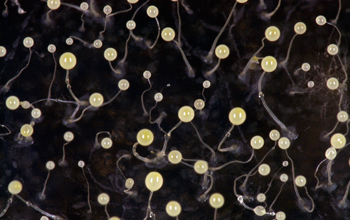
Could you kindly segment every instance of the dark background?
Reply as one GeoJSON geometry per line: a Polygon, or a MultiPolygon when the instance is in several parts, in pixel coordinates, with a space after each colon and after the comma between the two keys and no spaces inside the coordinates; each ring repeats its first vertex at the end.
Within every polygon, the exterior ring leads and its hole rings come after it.
{"type": "MultiPolygon", "coordinates": [[[[152,112],[152,119],[157,118],[162,111],[167,114],[161,125],[168,132],[178,121],[177,110],[184,105],[193,106],[193,102],[201,96],[204,73],[218,61],[209,66],[200,60],[209,51],[213,41],[226,20],[234,4],[234,0],[184,0],[193,13],[189,14],[181,5],[183,50],[196,72],[196,78],[189,78],[181,55],[175,44],[160,40],[152,51],[144,47],[144,42],[138,43],[131,38],[124,76],[119,76],[112,72],[103,56],[104,49],[114,47],[118,52],[117,62],[122,59],[128,32],[124,24],[131,18],[133,13],[144,1],[137,3],[132,11],[115,16],[109,21],[102,49],[88,48],[76,40],[72,46],[65,45],[66,37],[77,36],[90,43],[98,38],[104,22],[103,7],[108,4],[116,11],[129,8],[126,0],[114,1],[95,1],[99,16],[84,16],[86,31],[79,32],[81,12],[63,5],[57,10],[50,13],[52,23],[46,24],[45,19],[48,8],[44,1],[19,1],[26,14],[18,15],[16,6],[9,2],[9,13],[7,17],[0,16],[0,44],[7,48],[7,56],[0,59],[0,85],[4,85],[12,77],[26,64],[29,52],[22,44],[23,38],[30,36],[35,40],[31,64],[12,85],[8,93],[0,93],[0,123],[8,126],[13,133],[0,139],[0,209],[4,208],[9,196],[7,186],[14,178],[23,182],[23,190],[20,195],[49,213],[62,215],[68,219],[106,219],[103,207],[97,203],[97,194],[105,192],[110,195],[109,214],[128,219],[144,219],[149,192],[143,183],[148,172],[156,170],[164,176],[164,186],[152,197],[152,208],[158,219],[171,219],[165,212],[166,202],[176,199],[183,207],[179,219],[213,219],[214,209],[210,207],[209,202],[198,202],[197,197],[205,191],[201,186],[203,177],[184,165],[159,164],[147,165],[133,157],[129,160],[123,159],[120,164],[125,175],[135,180],[134,190],[139,194],[135,199],[123,194],[124,180],[115,165],[120,154],[130,153],[138,131],[143,128],[150,128],[156,137],[149,150],[161,149],[164,139],[156,124],[151,125],[143,115],[140,96],[149,86],[141,74],[147,69],[152,72],[151,80],[153,87],[144,97],[145,105],[148,110],[154,105],[153,95],[168,84],[172,85],[163,91],[164,98],[152,112]],[[108,100],[118,91],[117,83],[122,77],[130,81],[130,88],[110,104],[95,111],[87,111],[83,119],[76,123],[67,125],[63,122],[74,112],[75,105],[54,103],[48,107],[44,102],[34,105],[42,110],[42,116],[34,125],[33,144],[20,144],[15,140],[22,125],[31,122],[30,110],[20,108],[15,111],[8,110],[5,105],[6,98],[14,94],[22,101],[33,102],[47,97],[47,93],[54,69],[54,62],[51,54],[47,52],[47,46],[52,43],[56,45],[56,61],[62,53],[69,51],[76,55],[78,63],[70,73],[71,87],[80,100],[88,100],[90,93],[99,92],[108,100]],[[94,149],[95,134],[101,131],[108,131],[112,133],[113,145],[111,149],[94,149]],[[66,148],[68,167],[59,167],[58,162],[62,156],[63,134],[67,131],[72,131],[76,137],[66,148]],[[57,163],[48,182],[45,201],[38,199],[48,172],[44,166],[49,159],[57,163]],[[87,178],[90,183],[92,214],[87,214],[87,189],[81,168],[77,167],[78,160],[84,160],[87,178]]],[[[215,149],[231,125],[228,120],[228,112],[235,107],[243,107],[248,115],[244,124],[234,129],[224,146],[237,146],[233,152],[217,153],[217,161],[210,161],[210,152],[202,146],[191,124],[183,124],[174,131],[168,145],[167,153],[172,149],[179,149],[185,158],[208,160],[210,166],[217,166],[234,159],[247,160],[252,152],[248,142],[254,135],[261,135],[265,140],[265,144],[250,163],[243,165],[235,164],[213,173],[214,185],[210,194],[217,191],[225,196],[225,204],[218,212],[218,219],[274,219],[270,216],[259,217],[239,204],[233,192],[233,182],[237,177],[250,171],[274,144],[268,137],[270,130],[280,129],[267,113],[258,97],[257,83],[262,71],[258,65],[243,81],[237,77],[255,51],[259,48],[266,28],[273,25],[281,30],[281,38],[276,42],[267,42],[258,57],[273,55],[279,62],[285,59],[289,43],[294,34],[293,28],[295,23],[301,21],[307,25],[307,33],[295,38],[287,67],[296,85],[292,87],[291,81],[283,68],[279,67],[272,73],[266,74],[263,86],[266,102],[279,119],[298,133],[298,138],[292,141],[288,151],[295,164],[295,173],[306,177],[308,190],[315,202],[315,211],[310,214],[302,211],[298,206],[293,187],[290,165],[279,172],[288,173],[289,179],[273,208],[276,212],[284,211],[289,219],[350,219],[349,205],[344,210],[337,207],[350,179],[348,162],[350,151],[346,148],[335,159],[332,169],[332,179],[335,187],[315,190],[316,180],[313,176],[318,163],[325,158],[324,154],[330,143],[321,137],[334,128],[339,101],[339,92],[329,90],[326,86],[327,78],[336,77],[341,82],[345,79],[339,61],[326,53],[327,46],[338,39],[338,33],[329,25],[318,27],[314,19],[322,13],[329,21],[335,18],[338,10],[338,1],[312,0],[283,0],[280,8],[270,20],[262,20],[261,13],[274,11],[278,0],[266,0],[266,9],[260,8],[258,0],[250,0],[245,4],[238,4],[236,13],[218,42],[229,46],[231,53],[210,79],[212,86],[204,92],[207,99],[206,107],[196,114],[194,122],[204,141],[215,149]],[[311,71],[294,76],[293,72],[305,62],[311,63],[311,71]],[[307,89],[307,83],[310,79],[316,83],[312,89],[307,89]],[[290,95],[293,90],[306,91],[302,94],[290,95]]],[[[159,8],[159,20],[161,28],[172,27],[177,32],[176,3],[169,0],[151,0],[136,16],[137,27],[133,33],[153,42],[157,34],[156,22],[146,16],[146,8],[152,4],[159,8]]],[[[247,192],[253,197],[267,189],[268,183],[287,158],[283,150],[277,149],[264,160],[272,168],[268,177],[254,176],[249,181],[247,192]]],[[[342,0],[342,7],[337,25],[342,33],[342,42],[338,53],[344,64],[348,66],[348,44],[350,29],[350,1],[342,0]]],[[[39,219],[42,215],[16,198],[3,219],[39,219]]],[[[58,65],[56,80],[52,89],[52,97],[67,100],[73,100],[65,86],[65,71],[58,65]]],[[[267,196],[268,205],[273,201],[281,185],[278,174],[267,196]]],[[[349,113],[349,94],[346,89],[341,108],[349,113]]],[[[327,183],[324,163],[318,173],[321,183],[327,183]]],[[[151,155],[147,148],[139,147],[138,152],[144,156],[151,155]]],[[[335,132],[346,133],[346,127],[342,122],[335,132]]],[[[247,204],[253,208],[259,204],[253,201],[247,204]]],[[[82,1],[66,1],[78,6],[82,1]]],[[[300,188],[301,197],[306,198],[304,190],[300,188]]],[[[5,9],[1,3],[0,10],[5,9]]]]}

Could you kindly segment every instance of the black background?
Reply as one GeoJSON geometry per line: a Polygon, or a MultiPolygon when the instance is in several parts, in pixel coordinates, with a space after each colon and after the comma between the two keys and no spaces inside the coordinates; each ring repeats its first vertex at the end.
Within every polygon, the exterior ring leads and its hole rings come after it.
{"type": "MultiPolygon", "coordinates": [[[[171,219],[165,212],[166,202],[176,199],[183,207],[179,219],[213,219],[214,211],[207,202],[198,202],[196,198],[206,190],[201,188],[202,177],[186,166],[166,164],[147,165],[133,157],[120,163],[125,175],[134,179],[138,196],[134,199],[124,194],[124,180],[114,164],[123,153],[130,153],[138,131],[143,128],[150,128],[156,137],[149,150],[161,149],[164,140],[162,132],[143,115],[140,96],[149,86],[141,74],[147,69],[152,72],[151,80],[153,87],[144,97],[145,105],[148,110],[154,105],[153,95],[168,84],[172,85],[163,91],[164,98],[152,112],[152,119],[157,118],[162,111],[167,114],[161,125],[168,132],[178,121],[177,110],[184,105],[193,106],[194,100],[201,98],[202,82],[206,79],[203,73],[213,67],[217,60],[211,65],[203,63],[201,59],[209,51],[213,41],[226,20],[234,4],[234,0],[186,0],[185,4],[192,10],[191,15],[180,5],[182,24],[182,47],[196,73],[196,78],[189,78],[181,55],[175,44],[160,40],[152,51],[144,47],[144,42],[138,43],[131,38],[124,76],[119,76],[112,72],[103,56],[104,49],[114,47],[118,52],[118,60],[122,59],[128,32],[125,25],[142,1],[136,4],[132,11],[114,16],[108,23],[101,49],[88,48],[76,40],[72,46],[65,45],[66,37],[77,36],[90,43],[98,38],[104,24],[103,7],[108,4],[116,11],[129,8],[126,0],[95,1],[99,16],[84,16],[86,31],[79,32],[81,12],[63,5],[49,15],[53,21],[48,24],[45,19],[48,8],[44,1],[19,1],[26,14],[18,15],[16,7],[9,2],[9,13],[7,17],[0,16],[0,44],[7,48],[7,56],[0,59],[0,86],[4,84],[17,73],[27,62],[29,51],[21,42],[29,35],[34,39],[33,55],[29,66],[13,84],[8,92],[0,94],[0,122],[11,128],[12,134],[2,138],[0,152],[0,209],[4,207],[9,196],[7,185],[14,179],[20,180],[24,187],[20,195],[52,214],[58,214],[69,219],[106,219],[103,207],[97,203],[97,194],[107,192],[111,198],[108,208],[110,216],[118,216],[124,219],[144,219],[149,193],[143,182],[148,172],[156,170],[164,176],[164,186],[152,197],[152,208],[158,219],[171,219]],[[54,103],[48,107],[44,102],[34,105],[42,110],[42,116],[34,127],[33,144],[28,145],[17,143],[16,138],[22,125],[31,122],[30,110],[20,108],[15,111],[8,110],[5,105],[6,98],[14,94],[22,101],[33,102],[47,97],[47,93],[54,69],[54,61],[46,46],[52,43],[56,45],[56,61],[62,53],[69,51],[75,54],[78,61],[76,67],[69,72],[73,90],[80,100],[88,100],[90,93],[99,92],[108,100],[118,91],[117,83],[122,77],[130,81],[130,88],[110,104],[95,111],[87,111],[83,119],[76,123],[67,125],[63,122],[74,112],[74,105],[54,103]],[[113,148],[106,150],[101,148],[94,151],[95,134],[100,131],[110,131],[113,137],[113,148]],[[58,162],[62,156],[63,134],[67,131],[72,131],[76,137],[66,148],[68,167],[59,167],[58,162]],[[78,160],[85,160],[85,168],[91,191],[92,214],[87,214],[87,189],[81,168],[77,167],[78,160]],[[56,164],[48,182],[45,201],[38,198],[47,174],[45,163],[52,159],[56,164]]],[[[236,12],[218,43],[228,45],[231,51],[230,56],[221,62],[219,69],[209,79],[213,85],[204,92],[207,99],[206,108],[197,113],[194,122],[204,141],[215,149],[229,128],[228,113],[234,107],[243,107],[248,115],[244,124],[234,129],[224,146],[237,145],[236,151],[217,154],[217,161],[210,161],[210,152],[201,145],[191,124],[183,124],[174,131],[168,145],[168,153],[172,149],[179,149],[185,158],[208,160],[210,166],[217,166],[234,159],[247,160],[252,152],[248,142],[254,135],[261,135],[265,140],[265,144],[250,163],[243,165],[235,164],[213,173],[214,181],[212,192],[223,193],[226,203],[218,212],[218,219],[274,219],[268,216],[260,217],[239,205],[233,191],[233,182],[237,177],[250,171],[274,144],[268,137],[270,130],[279,128],[266,111],[258,97],[257,83],[262,71],[259,66],[249,72],[248,77],[242,80],[237,77],[252,55],[260,46],[266,28],[273,25],[281,30],[281,38],[276,42],[267,42],[258,57],[273,55],[279,62],[285,59],[289,43],[294,34],[293,28],[295,23],[301,21],[307,25],[306,33],[295,38],[287,67],[295,83],[294,89],[285,70],[280,67],[265,76],[263,87],[266,102],[281,121],[296,130],[298,138],[292,142],[288,151],[294,161],[296,174],[307,177],[307,186],[315,204],[314,212],[309,214],[299,209],[293,187],[290,166],[279,171],[288,174],[289,179],[273,208],[276,212],[284,211],[289,219],[349,219],[349,206],[341,210],[337,205],[343,196],[350,178],[349,171],[349,150],[345,149],[335,159],[332,169],[334,188],[315,190],[316,180],[313,175],[319,162],[323,160],[326,149],[330,146],[329,141],[320,138],[335,127],[340,93],[326,88],[327,78],[336,77],[341,82],[345,79],[339,61],[326,53],[327,46],[338,39],[338,34],[331,25],[317,26],[314,19],[319,15],[324,15],[329,21],[335,18],[338,10],[338,1],[312,0],[283,0],[280,8],[269,21],[261,18],[262,12],[272,12],[277,5],[278,0],[266,0],[266,9],[260,8],[258,0],[250,0],[245,4],[238,4],[236,12]],[[310,63],[312,69],[308,73],[301,72],[297,77],[292,73],[305,62],[310,63]],[[315,87],[307,89],[308,80],[315,81],[315,87]],[[292,90],[305,91],[303,94],[289,95],[292,90]]],[[[137,13],[135,34],[153,42],[157,34],[156,22],[145,15],[147,6],[153,4],[159,8],[159,20],[161,28],[172,27],[177,34],[178,20],[176,13],[176,3],[169,0],[152,0],[137,13]]],[[[265,191],[268,183],[286,158],[285,153],[278,148],[264,160],[270,165],[272,171],[268,177],[255,176],[250,179],[247,192],[254,197],[260,192],[265,191]]],[[[337,26],[343,34],[339,54],[344,64],[348,66],[348,44],[350,29],[350,1],[343,0],[337,26]]],[[[16,199],[2,219],[40,219],[41,214],[16,199]]],[[[58,65],[56,80],[52,89],[52,97],[67,100],[73,100],[65,86],[65,71],[58,65]]],[[[267,196],[268,205],[273,201],[281,185],[278,174],[267,196]]],[[[349,95],[346,89],[341,108],[349,113],[349,95]]],[[[324,163],[317,175],[323,184],[327,182],[324,163]]],[[[146,148],[138,147],[139,154],[145,156],[152,154],[146,148]]],[[[340,124],[335,132],[346,133],[346,124],[340,124]]],[[[301,197],[307,198],[304,190],[300,188],[301,197]]],[[[66,1],[79,6],[81,1],[66,1]]],[[[259,204],[253,201],[247,205],[254,207],[259,204]]]]}

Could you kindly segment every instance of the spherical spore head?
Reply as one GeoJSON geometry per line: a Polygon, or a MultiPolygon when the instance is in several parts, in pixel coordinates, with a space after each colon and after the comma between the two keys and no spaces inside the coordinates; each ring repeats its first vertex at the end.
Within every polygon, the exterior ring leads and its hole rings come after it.
{"type": "Polygon", "coordinates": [[[163,29],[161,33],[161,36],[163,40],[168,42],[172,41],[175,37],[175,32],[172,28],[168,27],[167,27],[163,29]]]}
{"type": "Polygon", "coordinates": [[[237,108],[233,108],[229,113],[229,120],[232,124],[237,126],[243,124],[246,119],[246,114],[245,110],[239,107],[235,107],[237,108]]]}
{"type": "Polygon", "coordinates": [[[176,164],[180,163],[182,159],[182,155],[180,151],[176,150],[172,150],[168,155],[168,159],[170,163],[175,164],[176,164]]]}
{"type": "Polygon", "coordinates": [[[140,130],[137,134],[137,141],[140,145],[144,146],[148,146],[152,143],[154,139],[154,135],[153,135],[152,131],[151,131],[148,129],[144,129],[140,130]]]}
{"type": "Polygon", "coordinates": [[[332,136],[330,140],[331,146],[332,146],[337,149],[340,149],[344,147],[346,143],[346,139],[344,135],[340,133],[337,133],[333,135],[332,136]]]}
{"type": "Polygon", "coordinates": [[[271,56],[266,56],[266,58],[265,56],[261,62],[261,65],[262,69],[266,72],[272,72],[276,70],[277,66],[277,62],[275,58],[271,56]]]}
{"type": "Polygon", "coordinates": [[[59,62],[61,67],[66,70],[70,70],[74,68],[77,62],[77,60],[74,54],[69,52],[67,52],[63,53],[60,57],[59,62]]]}
{"type": "Polygon", "coordinates": [[[169,216],[174,217],[178,216],[181,212],[181,205],[176,201],[171,201],[167,203],[166,207],[166,211],[169,216]]]}
{"type": "Polygon", "coordinates": [[[255,136],[251,139],[250,144],[252,148],[257,150],[262,148],[264,144],[264,139],[260,136],[256,135],[258,136],[255,136]]]}
{"type": "Polygon", "coordinates": [[[59,0],[48,0],[47,3],[47,7],[48,5],[49,9],[54,10],[58,9],[60,7],[61,3],[61,1],[59,0]]]}
{"type": "Polygon", "coordinates": [[[156,18],[158,16],[159,12],[158,8],[156,6],[152,5],[148,7],[147,10],[147,15],[151,18],[156,18]]]}
{"type": "Polygon", "coordinates": [[[11,194],[15,195],[19,194],[22,190],[23,188],[22,183],[17,180],[14,180],[10,182],[8,186],[8,190],[11,194]]]}
{"type": "Polygon", "coordinates": [[[23,137],[29,137],[33,134],[34,130],[32,126],[33,125],[28,124],[24,124],[21,128],[20,132],[23,137]]]}
{"type": "Polygon", "coordinates": [[[187,122],[191,122],[194,118],[194,112],[193,108],[192,108],[189,106],[184,106],[180,108],[178,112],[178,116],[181,121],[187,123],[187,122]]]}
{"type": "Polygon", "coordinates": [[[15,96],[9,96],[6,100],[6,107],[11,110],[15,110],[19,107],[20,103],[20,100],[15,96]]]}
{"type": "Polygon", "coordinates": [[[322,26],[326,24],[327,22],[327,20],[324,16],[320,15],[318,16],[317,16],[315,20],[317,24],[317,25],[322,26]]]}
{"type": "Polygon", "coordinates": [[[275,26],[271,26],[266,29],[265,34],[266,39],[272,42],[277,41],[280,37],[280,30],[275,26]]]}
{"type": "Polygon", "coordinates": [[[107,205],[109,203],[110,199],[109,195],[105,193],[101,193],[100,195],[99,193],[97,200],[99,204],[103,205],[107,205]]]}
{"type": "Polygon", "coordinates": [[[163,179],[162,175],[158,172],[153,171],[148,174],[145,179],[145,184],[148,189],[153,192],[158,190],[162,187],[163,183],[163,179]]]}
{"type": "Polygon", "coordinates": [[[117,51],[113,48],[107,48],[104,52],[104,58],[108,61],[114,61],[117,57],[117,51]]]}
{"type": "Polygon", "coordinates": [[[94,107],[99,107],[103,104],[104,100],[103,96],[99,93],[94,93],[90,95],[89,100],[90,105],[94,107]]]}
{"type": "Polygon", "coordinates": [[[198,160],[194,165],[194,169],[196,173],[201,174],[203,174],[208,171],[208,163],[206,161],[202,160],[198,160]]]}
{"type": "Polygon", "coordinates": [[[226,59],[229,55],[230,54],[230,50],[226,45],[222,44],[220,45],[218,45],[215,50],[215,56],[216,54],[217,58],[222,59],[226,59]]]}
{"type": "Polygon", "coordinates": [[[302,187],[306,185],[306,181],[307,182],[305,177],[301,175],[297,176],[295,179],[295,183],[298,187],[302,187]]]}
{"type": "Polygon", "coordinates": [[[290,140],[288,139],[289,138],[283,137],[279,139],[278,144],[279,147],[284,150],[288,149],[290,146],[290,140]]]}
{"type": "Polygon", "coordinates": [[[210,196],[209,201],[210,206],[214,208],[215,209],[221,208],[224,204],[224,196],[223,198],[222,194],[218,193],[214,193],[210,196]]]}
{"type": "Polygon", "coordinates": [[[295,24],[294,29],[294,30],[296,34],[301,35],[305,33],[307,29],[306,25],[304,24],[306,23],[300,22],[299,22],[295,24]]]}

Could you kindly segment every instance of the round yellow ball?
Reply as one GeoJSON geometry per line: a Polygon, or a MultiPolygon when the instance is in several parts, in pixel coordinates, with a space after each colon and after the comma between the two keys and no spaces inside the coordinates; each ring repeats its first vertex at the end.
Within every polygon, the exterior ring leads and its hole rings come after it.
{"type": "Polygon", "coordinates": [[[154,172],[150,172],[146,177],[145,182],[146,186],[149,190],[153,192],[158,190],[162,187],[163,183],[163,178],[161,174],[157,172],[153,171],[154,172]]]}
{"type": "Polygon", "coordinates": [[[193,108],[192,108],[189,106],[184,106],[180,108],[178,112],[178,116],[181,121],[186,123],[192,121],[194,118],[194,112],[193,108]]]}
{"type": "Polygon", "coordinates": [[[154,139],[154,135],[153,135],[152,131],[151,131],[148,129],[143,129],[139,131],[137,135],[137,141],[140,145],[144,146],[148,146],[152,143],[154,139]]]}
{"type": "Polygon", "coordinates": [[[261,63],[261,65],[262,69],[266,72],[274,72],[272,71],[276,70],[277,66],[277,62],[275,58],[271,56],[267,56],[265,57],[264,57],[261,63]]]}
{"type": "Polygon", "coordinates": [[[8,190],[11,194],[15,195],[20,193],[21,192],[23,188],[22,183],[16,180],[13,180],[8,186],[8,190]]]}
{"type": "Polygon", "coordinates": [[[245,110],[239,107],[235,107],[237,108],[232,109],[229,114],[229,120],[232,124],[237,126],[243,124],[246,119],[246,112],[244,111],[245,110]]]}
{"type": "Polygon", "coordinates": [[[67,52],[62,54],[59,60],[60,66],[64,69],[69,70],[74,68],[77,62],[77,60],[74,54],[69,52],[67,52]]]}

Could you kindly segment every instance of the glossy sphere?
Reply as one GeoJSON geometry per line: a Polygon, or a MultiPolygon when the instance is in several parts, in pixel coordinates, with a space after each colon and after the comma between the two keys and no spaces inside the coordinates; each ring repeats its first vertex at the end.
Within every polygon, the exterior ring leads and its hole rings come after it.
{"type": "Polygon", "coordinates": [[[113,143],[111,139],[108,137],[107,137],[103,139],[102,138],[101,145],[104,149],[108,149],[112,147],[113,143]]]}
{"type": "Polygon", "coordinates": [[[104,58],[108,61],[114,61],[117,57],[117,51],[113,48],[107,48],[104,52],[104,58]]]}
{"type": "Polygon", "coordinates": [[[239,3],[245,3],[249,0],[235,0],[239,3]]]}
{"type": "Polygon", "coordinates": [[[333,77],[329,78],[327,81],[327,85],[328,89],[332,90],[336,90],[339,86],[339,82],[338,79],[337,79],[333,77]]]}
{"type": "Polygon", "coordinates": [[[327,48],[327,52],[331,55],[335,55],[338,54],[339,48],[338,50],[338,46],[334,44],[330,44],[327,48]]]}
{"type": "Polygon", "coordinates": [[[280,132],[277,130],[271,130],[269,134],[270,139],[274,141],[277,141],[280,137],[280,132]]]}
{"type": "Polygon", "coordinates": [[[122,220],[118,217],[114,216],[108,219],[109,220],[122,220]]]}
{"type": "Polygon", "coordinates": [[[264,207],[262,206],[258,206],[254,208],[254,213],[258,216],[264,216],[266,213],[266,211],[264,207]]]}
{"type": "Polygon", "coordinates": [[[174,217],[178,216],[181,212],[181,205],[176,201],[171,201],[167,203],[166,207],[166,211],[169,216],[174,217]]]}
{"type": "Polygon", "coordinates": [[[45,216],[43,216],[39,219],[42,220],[49,220],[49,218],[45,216]]]}
{"type": "Polygon", "coordinates": [[[222,44],[220,45],[218,45],[215,50],[215,56],[216,54],[217,58],[222,59],[224,59],[228,57],[230,53],[230,51],[228,47],[226,45],[222,44]]]}
{"type": "Polygon", "coordinates": [[[229,121],[234,125],[238,125],[236,126],[243,124],[246,119],[246,112],[244,111],[245,110],[239,107],[235,107],[237,108],[232,109],[229,114],[229,121]]]}
{"type": "Polygon", "coordinates": [[[103,96],[99,93],[92,93],[94,94],[90,95],[89,100],[90,105],[94,107],[99,107],[103,104],[104,100],[103,96]]]}
{"type": "Polygon", "coordinates": [[[340,111],[337,115],[337,120],[340,122],[346,122],[349,118],[349,117],[348,113],[344,111],[340,111]]]}
{"type": "Polygon", "coordinates": [[[325,24],[326,24],[327,21],[325,17],[321,15],[320,15],[318,16],[317,16],[315,20],[316,20],[317,25],[322,26],[325,24]]]}
{"type": "Polygon", "coordinates": [[[158,190],[162,187],[163,183],[163,178],[161,174],[157,172],[150,172],[146,177],[145,182],[146,186],[149,190],[153,192],[158,190]]]}
{"type": "Polygon", "coordinates": [[[70,37],[66,39],[66,44],[68,45],[72,45],[74,42],[74,40],[70,37]]]}
{"type": "Polygon", "coordinates": [[[211,85],[210,81],[206,80],[203,82],[203,87],[205,88],[209,88],[211,85]]]}
{"type": "Polygon", "coordinates": [[[287,182],[289,178],[288,179],[288,175],[283,173],[283,174],[280,175],[280,181],[285,182],[287,182]]]}
{"type": "Polygon", "coordinates": [[[152,74],[151,73],[151,72],[147,70],[143,72],[143,77],[146,79],[150,79],[152,74]]]}
{"type": "Polygon", "coordinates": [[[41,117],[41,110],[37,108],[34,108],[31,112],[31,116],[36,119],[41,117]]]}
{"type": "Polygon", "coordinates": [[[124,79],[123,79],[119,81],[118,84],[118,88],[123,91],[126,91],[130,86],[130,84],[128,80],[124,79]]]}
{"type": "Polygon", "coordinates": [[[59,60],[60,66],[64,69],[69,70],[75,67],[75,66],[77,62],[77,60],[74,54],[69,52],[67,52],[62,54],[59,60]]]}
{"type": "Polygon", "coordinates": [[[22,190],[23,188],[22,183],[16,180],[13,180],[8,186],[8,190],[10,193],[16,195],[14,194],[19,194],[22,190]]]}
{"type": "Polygon", "coordinates": [[[49,51],[47,52],[54,53],[56,50],[56,46],[54,44],[50,44],[47,49],[49,51]]]}
{"type": "Polygon", "coordinates": [[[155,101],[158,102],[162,101],[163,100],[163,96],[162,93],[156,93],[154,97],[155,101]]]}
{"type": "Polygon", "coordinates": [[[48,5],[49,9],[54,10],[58,9],[60,7],[61,3],[61,1],[59,0],[48,0],[47,3],[47,7],[48,5]]]}
{"type": "Polygon", "coordinates": [[[221,208],[224,204],[224,197],[219,193],[215,193],[210,196],[209,201],[210,206],[211,206],[216,209],[221,208]]]}
{"type": "Polygon", "coordinates": [[[280,211],[276,213],[276,220],[285,220],[286,218],[286,214],[284,212],[280,211]]]}
{"type": "Polygon", "coordinates": [[[197,110],[202,110],[205,106],[205,102],[201,99],[197,99],[196,101],[195,99],[194,106],[197,110]]]}
{"type": "Polygon", "coordinates": [[[34,130],[32,126],[29,124],[24,124],[21,128],[20,132],[23,137],[28,137],[32,135],[34,130]]]}
{"type": "Polygon", "coordinates": [[[23,44],[26,48],[30,48],[34,45],[34,41],[33,38],[29,37],[27,37],[23,40],[23,44]]]}
{"type": "Polygon", "coordinates": [[[284,137],[283,137],[279,139],[278,144],[279,147],[284,150],[289,148],[290,146],[290,140],[288,138],[284,137]]]}
{"type": "Polygon", "coordinates": [[[68,131],[66,132],[65,132],[63,137],[66,142],[70,142],[74,140],[74,134],[72,132],[68,131]]]}
{"type": "Polygon", "coordinates": [[[196,173],[201,174],[203,174],[208,171],[208,163],[206,161],[202,160],[198,160],[194,165],[194,169],[196,173]]]}
{"type": "Polygon", "coordinates": [[[185,123],[192,121],[194,117],[194,110],[189,106],[183,106],[183,107],[179,109],[178,114],[179,119],[183,122],[187,122],[185,123]]]}
{"type": "Polygon", "coordinates": [[[102,41],[98,39],[93,42],[93,46],[98,49],[102,47],[103,45],[102,41]]]}
{"type": "Polygon", "coordinates": [[[78,162],[78,166],[81,168],[83,168],[85,166],[85,162],[81,160],[78,162]]]}
{"type": "Polygon", "coordinates": [[[314,81],[309,81],[307,84],[307,85],[309,88],[313,88],[315,84],[314,81]]]}
{"type": "Polygon", "coordinates": [[[306,72],[308,72],[309,71],[311,67],[309,63],[303,63],[301,67],[302,70],[306,72]]]}
{"type": "Polygon", "coordinates": [[[11,110],[14,110],[18,108],[20,104],[20,100],[15,96],[9,96],[6,100],[6,107],[11,110]]]}
{"type": "Polygon", "coordinates": [[[337,149],[340,149],[344,147],[346,143],[346,139],[344,135],[340,133],[337,133],[333,135],[332,136],[330,140],[331,146],[332,146],[337,149]]]}
{"type": "Polygon", "coordinates": [[[166,28],[164,28],[161,33],[161,36],[163,40],[168,42],[173,40],[175,37],[175,32],[172,28],[168,27],[166,28]]]}
{"type": "Polygon", "coordinates": [[[103,8],[103,11],[105,13],[103,14],[108,15],[112,13],[112,9],[111,6],[107,5],[103,8]]]}
{"type": "Polygon", "coordinates": [[[301,35],[305,33],[307,29],[306,25],[304,24],[306,23],[300,22],[299,22],[295,24],[294,29],[295,33],[301,35]]]}
{"type": "Polygon", "coordinates": [[[277,27],[273,26],[271,26],[266,29],[265,34],[266,39],[272,42],[277,41],[280,37],[280,31],[277,27]]]}
{"type": "Polygon", "coordinates": [[[134,184],[134,180],[131,178],[127,178],[129,179],[126,179],[125,183],[125,187],[128,189],[131,189],[132,188],[134,184]]]}
{"type": "Polygon", "coordinates": [[[89,9],[89,7],[88,3],[84,2],[83,1],[80,5],[80,7],[83,11],[84,9],[84,11],[89,9]]]}
{"type": "Polygon", "coordinates": [[[127,29],[130,30],[134,30],[136,27],[136,22],[132,20],[129,20],[126,24],[127,29]]]}
{"type": "Polygon", "coordinates": [[[134,4],[138,2],[140,0],[127,0],[129,3],[134,4]]]}
{"type": "Polygon", "coordinates": [[[265,57],[264,57],[261,63],[261,65],[262,69],[266,72],[273,72],[277,67],[277,62],[275,58],[271,56],[267,56],[265,57]]]}
{"type": "Polygon", "coordinates": [[[261,164],[258,169],[259,174],[263,176],[267,176],[270,172],[270,170],[271,170],[269,165],[265,164],[261,164]]]}
{"type": "Polygon", "coordinates": [[[260,193],[256,196],[258,197],[256,198],[258,202],[265,202],[266,198],[266,195],[264,193],[260,193]]]}
{"type": "Polygon", "coordinates": [[[148,129],[143,129],[139,131],[137,135],[137,141],[140,145],[144,146],[148,146],[153,142],[154,138],[154,136],[152,132],[148,129]]]}
{"type": "Polygon", "coordinates": [[[152,5],[148,7],[147,10],[147,15],[151,18],[156,18],[158,16],[159,12],[158,8],[156,6],[152,5]]]}
{"type": "Polygon", "coordinates": [[[295,178],[295,183],[298,187],[302,187],[306,185],[306,178],[304,176],[300,175],[295,178]]]}
{"type": "Polygon", "coordinates": [[[1,46],[0,47],[0,57],[4,57],[6,55],[7,51],[5,47],[1,46]]]}
{"type": "Polygon", "coordinates": [[[49,170],[53,170],[55,167],[55,163],[52,161],[48,161],[46,164],[46,168],[49,170]]]}
{"type": "Polygon", "coordinates": [[[172,150],[168,155],[168,159],[170,163],[175,164],[176,164],[180,163],[182,159],[182,155],[180,151],[174,150],[172,150]]]}
{"type": "Polygon", "coordinates": [[[333,147],[331,147],[327,149],[325,153],[325,157],[329,160],[333,160],[335,159],[337,155],[337,150],[333,147]]]}
{"type": "Polygon", "coordinates": [[[264,139],[260,136],[255,136],[251,139],[250,144],[252,148],[258,150],[256,149],[261,149],[263,147],[264,143],[264,139]]]}
{"type": "Polygon", "coordinates": [[[99,204],[103,205],[107,205],[109,203],[110,199],[109,195],[105,193],[100,193],[102,194],[99,194],[97,199],[99,204]]]}

